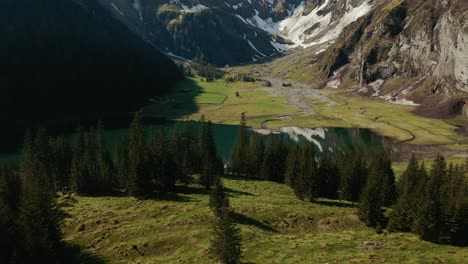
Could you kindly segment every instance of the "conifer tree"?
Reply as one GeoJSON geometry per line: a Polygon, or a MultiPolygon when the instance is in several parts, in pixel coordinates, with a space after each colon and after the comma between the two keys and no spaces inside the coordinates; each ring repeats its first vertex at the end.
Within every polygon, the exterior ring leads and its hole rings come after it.
{"type": "Polygon", "coordinates": [[[52,138],[49,140],[50,150],[51,175],[53,184],[55,190],[59,191],[63,191],[70,186],[70,180],[71,164],[73,157],[73,153],[71,148],[67,141],[64,137],[58,137],[56,138],[52,138]]]}
{"type": "Polygon", "coordinates": [[[199,137],[199,142],[200,156],[202,159],[202,170],[200,176],[200,182],[206,189],[210,188],[216,178],[222,174],[219,164],[220,160],[217,156],[216,148],[215,147],[214,138],[212,133],[211,122],[203,122],[202,125],[199,137]]]}
{"type": "Polygon", "coordinates": [[[289,151],[283,142],[281,137],[276,135],[270,134],[263,157],[263,161],[261,165],[261,171],[262,179],[277,182],[284,183],[285,169],[287,156],[289,151]]]}
{"type": "Polygon", "coordinates": [[[421,181],[421,173],[418,161],[413,154],[404,173],[402,175],[398,183],[398,198],[394,207],[390,214],[388,230],[405,231],[410,231],[414,221],[415,216],[414,211],[416,207],[415,200],[416,200],[417,188],[418,182],[421,181]]]}
{"type": "Polygon", "coordinates": [[[442,155],[438,154],[433,162],[429,176],[422,191],[422,195],[419,201],[417,215],[414,224],[413,229],[422,239],[430,241],[438,241],[443,225],[442,217],[443,215],[443,206],[440,199],[441,196],[440,191],[447,174],[447,165],[445,159],[442,155]]]}
{"type": "Polygon", "coordinates": [[[129,183],[129,163],[128,142],[128,138],[124,137],[119,143],[117,143],[114,149],[114,161],[116,173],[116,181],[118,186],[123,189],[128,189],[129,183]]]}
{"type": "Polygon", "coordinates": [[[57,257],[59,245],[61,238],[57,209],[54,198],[53,188],[51,188],[51,183],[47,173],[47,167],[41,154],[43,135],[39,134],[34,140],[29,132],[25,138],[23,157],[20,170],[21,176],[21,192],[19,205],[18,226],[18,232],[21,237],[21,248],[18,255],[19,262],[33,262],[39,259],[48,262],[55,262],[57,257]]]}
{"type": "Polygon", "coordinates": [[[114,166],[109,153],[106,147],[104,139],[104,129],[102,121],[98,121],[98,127],[95,133],[96,149],[96,158],[97,166],[96,173],[98,176],[98,183],[100,193],[109,194],[112,190],[116,182],[114,178],[114,166]]]}
{"type": "Polygon", "coordinates": [[[256,133],[252,133],[249,140],[247,149],[246,168],[245,172],[249,177],[256,178],[260,178],[260,165],[263,161],[264,149],[263,139],[256,133]]]}
{"type": "Polygon", "coordinates": [[[312,145],[308,144],[300,149],[298,164],[298,176],[297,176],[293,186],[296,195],[302,200],[309,198],[310,201],[314,200],[317,196],[318,192],[318,172],[312,145]]]}
{"type": "Polygon", "coordinates": [[[7,164],[0,163],[0,235],[0,263],[13,263],[14,261],[13,256],[18,242],[16,238],[17,236],[15,228],[15,219],[17,215],[17,210],[19,195],[19,181],[11,168],[7,164]]]}
{"type": "Polygon", "coordinates": [[[74,153],[71,165],[71,182],[70,184],[72,192],[78,193],[80,194],[86,191],[85,189],[88,176],[88,169],[86,165],[85,156],[86,147],[84,131],[79,127],[77,134],[74,153]]]}
{"type": "Polygon", "coordinates": [[[139,113],[136,113],[130,127],[129,146],[129,181],[128,190],[130,195],[135,196],[140,196],[149,194],[152,190],[151,179],[147,172],[147,167],[145,145],[145,133],[141,118],[139,113]]]}
{"type": "Polygon", "coordinates": [[[246,123],[246,118],[245,113],[241,113],[241,118],[239,130],[236,143],[234,147],[233,153],[230,160],[229,167],[230,172],[237,175],[244,175],[248,166],[247,162],[248,156],[247,150],[248,144],[248,137],[246,123]]]}
{"type": "Polygon", "coordinates": [[[323,197],[334,199],[338,198],[338,190],[340,181],[339,174],[338,170],[334,161],[331,157],[326,156],[321,158],[318,170],[319,191],[319,195],[323,197]]]}
{"type": "Polygon", "coordinates": [[[339,168],[340,178],[339,197],[340,199],[355,202],[359,201],[362,190],[366,184],[368,171],[365,162],[360,155],[346,155],[339,158],[339,168]]]}
{"type": "Polygon", "coordinates": [[[213,223],[213,227],[210,251],[214,258],[218,261],[224,264],[236,264],[240,263],[241,256],[242,252],[241,247],[241,240],[240,229],[236,226],[235,221],[234,212],[230,206],[229,201],[220,178],[217,178],[214,183],[214,187],[211,192],[210,197],[210,206],[212,209],[215,216],[213,223]]]}
{"type": "Polygon", "coordinates": [[[381,183],[381,178],[380,180],[382,170],[380,163],[383,161],[377,161],[372,164],[369,173],[366,184],[362,192],[358,208],[358,216],[367,226],[376,228],[377,230],[386,226],[387,220],[384,214],[384,197],[385,187],[381,183]]]}
{"type": "Polygon", "coordinates": [[[291,147],[287,157],[286,164],[285,177],[285,184],[293,188],[296,186],[295,184],[299,174],[299,148],[296,146],[292,146],[294,147],[291,147]]]}

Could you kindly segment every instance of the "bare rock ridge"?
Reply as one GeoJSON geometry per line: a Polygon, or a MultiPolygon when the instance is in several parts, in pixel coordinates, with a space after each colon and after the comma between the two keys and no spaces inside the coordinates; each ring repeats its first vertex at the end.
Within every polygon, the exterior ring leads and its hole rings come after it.
{"type": "MultiPolygon", "coordinates": [[[[464,97],[464,92],[468,92],[468,3],[463,0],[429,0],[425,1],[405,0],[381,1],[366,15],[347,27],[331,47],[322,55],[323,59],[315,66],[321,79],[333,78],[342,81],[348,77],[358,82],[362,81],[367,87],[356,86],[360,93],[382,97],[391,101],[402,102],[417,102],[413,104],[430,104],[434,110],[435,104],[445,109],[445,114],[456,114],[450,106],[441,106],[448,103],[453,104],[452,98],[464,97]]],[[[432,115],[430,109],[426,109],[428,115],[432,115]]]]}
{"type": "Polygon", "coordinates": [[[180,57],[218,66],[231,65],[256,61],[286,50],[297,47],[305,47],[335,39],[344,27],[369,11],[376,1],[370,0],[350,0],[346,1],[326,0],[227,0],[223,1],[209,0],[98,0],[102,5],[112,11],[114,15],[143,36],[162,50],[180,57]]]}

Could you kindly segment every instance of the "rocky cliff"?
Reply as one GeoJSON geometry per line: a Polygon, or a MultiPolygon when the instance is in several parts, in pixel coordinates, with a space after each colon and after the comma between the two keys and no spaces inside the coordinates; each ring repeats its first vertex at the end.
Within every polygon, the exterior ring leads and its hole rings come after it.
{"type": "Polygon", "coordinates": [[[324,86],[344,87],[350,84],[349,80],[353,80],[356,92],[364,95],[378,96],[395,103],[422,105],[418,110],[427,115],[442,114],[456,114],[458,101],[468,90],[468,3],[464,0],[427,0],[423,1],[411,0],[385,0],[379,2],[368,14],[347,27],[333,45],[328,48],[314,68],[318,74],[314,76],[324,80],[330,78],[324,86]]]}
{"type": "Polygon", "coordinates": [[[306,1],[296,0],[227,0],[223,1],[213,0],[98,0],[102,5],[112,11],[114,15],[161,49],[167,52],[187,59],[218,66],[223,66],[256,61],[295,47],[305,47],[335,39],[345,26],[367,13],[376,2],[372,0],[349,0],[345,1],[327,0],[310,0],[306,1]]]}

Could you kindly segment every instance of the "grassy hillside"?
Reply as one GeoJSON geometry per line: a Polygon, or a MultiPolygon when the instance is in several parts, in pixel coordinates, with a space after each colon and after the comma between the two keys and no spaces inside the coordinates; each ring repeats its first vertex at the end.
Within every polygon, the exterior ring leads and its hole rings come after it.
{"type": "MultiPolygon", "coordinates": [[[[244,254],[243,260],[247,263],[464,263],[468,257],[468,249],[434,244],[422,241],[412,234],[400,233],[377,235],[373,230],[366,227],[357,219],[355,206],[347,202],[320,199],[315,204],[298,200],[287,186],[274,183],[241,179],[225,178],[224,182],[227,188],[234,208],[237,213],[237,221],[242,230],[244,254]],[[377,242],[380,249],[375,249],[367,242],[377,242]]],[[[111,263],[213,263],[208,254],[210,235],[210,222],[212,215],[208,207],[208,197],[199,186],[194,185],[187,187],[179,187],[178,194],[161,195],[152,199],[142,200],[126,197],[104,197],[100,198],[82,197],[64,197],[59,200],[66,216],[63,226],[66,241],[83,248],[87,254],[95,255],[104,262],[111,263]]]]}

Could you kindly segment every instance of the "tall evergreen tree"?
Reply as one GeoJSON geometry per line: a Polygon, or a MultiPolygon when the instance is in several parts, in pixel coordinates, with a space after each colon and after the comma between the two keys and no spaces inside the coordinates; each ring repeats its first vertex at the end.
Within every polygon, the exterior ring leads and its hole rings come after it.
{"type": "Polygon", "coordinates": [[[200,155],[202,162],[202,170],[200,175],[200,179],[201,183],[206,189],[210,188],[216,178],[220,176],[223,172],[221,170],[223,166],[219,164],[221,162],[217,155],[212,131],[211,122],[203,122],[202,125],[199,136],[199,145],[200,155]]]}
{"type": "Polygon", "coordinates": [[[339,199],[355,202],[359,201],[361,193],[367,181],[367,175],[368,173],[366,163],[360,155],[347,155],[343,156],[340,156],[338,162],[337,162],[339,170],[340,176],[339,199]]]}
{"type": "Polygon", "coordinates": [[[270,134],[266,148],[263,157],[263,161],[261,165],[261,174],[263,179],[271,181],[283,183],[285,174],[286,162],[287,156],[289,151],[283,141],[281,137],[276,135],[270,134]]]}
{"type": "Polygon", "coordinates": [[[410,231],[414,221],[416,204],[415,205],[417,190],[418,182],[421,181],[421,173],[418,161],[413,154],[404,173],[402,175],[398,183],[398,199],[390,214],[388,230],[405,231],[410,231]]]}
{"type": "Polygon", "coordinates": [[[114,178],[114,165],[106,146],[104,138],[104,129],[102,121],[99,121],[98,124],[97,129],[95,133],[96,149],[96,156],[97,168],[96,172],[98,179],[99,192],[105,194],[109,194],[112,190],[116,183],[116,181],[114,178]]]}
{"type": "Polygon", "coordinates": [[[259,164],[261,164],[263,160],[264,151],[264,147],[263,140],[259,134],[255,133],[251,133],[247,148],[245,167],[246,166],[245,172],[249,177],[256,178],[260,178],[260,174],[261,172],[259,164]]]}
{"type": "Polygon", "coordinates": [[[88,176],[88,169],[86,165],[85,156],[86,147],[84,131],[80,127],[77,132],[77,136],[75,144],[75,148],[71,165],[71,174],[70,178],[71,178],[70,186],[72,191],[77,193],[81,193],[85,192],[86,184],[88,176]]]}
{"type": "Polygon", "coordinates": [[[296,186],[296,181],[300,172],[299,169],[299,148],[296,146],[292,146],[294,147],[291,147],[287,157],[286,164],[285,177],[284,175],[285,180],[285,184],[293,188],[296,186]]]}
{"type": "Polygon", "coordinates": [[[321,158],[318,170],[319,191],[319,195],[323,197],[334,199],[338,198],[338,191],[340,180],[338,169],[335,162],[331,157],[326,156],[321,158]]]}
{"type": "Polygon", "coordinates": [[[70,180],[71,164],[73,157],[73,152],[70,146],[67,141],[65,137],[59,137],[55,138],[51,138],[49,141],[50,149],[51,173],[53,185],[55,190],[59,191],[63,191],[67,189],[70,185],[70,180]]]}
{"type": "Polygon", "coordinates": [[[19,255],[18,253],[19,262],[34,262],[38,260],[45,261],[51,263],[56,261],[61,239],[57,209],[55,202],[53,190],[50,179],[48,177],[47,166],[43,163],[42,142],[44,135],[38,134],[35,140],[28,132],[25,138],[23,159],[20,170],[21,176],[21,192],[19,206],[19,213],[17,223],[19,233],[21,237],[21,247],[19,255]]]}
{"type": "Polygon", "coordinates": [[[447,165],[445,159],[442,155],[438,154],[433,163],[431,169],[429,176],[422,190],[422,194],[416,215],[416,218],[413,227],[413,229],[422,239],[432,241],[437,241],[440,236],[440,232],[443,227],[443,223],[442,219],[443,213],[443,205],[441,204],[440,195],[441,188],[447,175],[447,165]]]}
{"type": "Polygon", "coordinates": [[[17,177],[8,165],[0,163],[0,235],[0,263],[14,263],[15,261],[13,258],[15,254],[15,251],[18,245],[17,236],[15,226],[15,221],[17,214],[17,208],[19,200],[19,190],[20,186],[17,177]]]}
{"type": "Polygon", "coordinates": [[[239,130],[236,143],[234,147],[233,153],[230,159],[229,167],[229,171],[234,174],[240,175],[244,175],[248,166],[247,162],[248,156],[247,150],[248,146],[248,136],[246,124],[246,118],[245,113],[241,113],[241,118],[239,130]]]}
{"type": "Polygon", "coordinates": [[[117,143],[114,149],[114,161],[116,173],[116,182],[118,187],[122,189],[128,189],[129,183],[129,160],[128,141],[128,137],[124,137],[119,143],[117,143]]]}
{"type": "Polygon", "coordinates": [[[142,121],[139,113],[136,113],[130,127],[129,146],[129,178],[128,191],[130,195],[137,196],[146,195],[150,193],[152,189],[151,178],[147,172],[147,166],[145,144],[145,133],[142,121]]]}
{"type": "Polygon", "coordinates": [[[388,220],[385,215],[385,207],[392,205],[396,195],[396,191],[394,174],[391,166],[391,162],[387,155],[382,155],[384,156],[377,157],[372,160],[366,185],[362,192],[359,204],[358,214],[361,220],[365,222],[367,226],[374,227],[378,230],[387,226],[388,220]]]}
{"type": "Polygon", "coordinates": [[[300,149],[298,164],[298,175],[295,180],[293,186],[296,195],[302,200],[309,198],[312,202],[318,195],[318,174],[317,163],[316,163],[312,145],[311,144],[307,144],[300,149]]]}
{"type": "Polygon", "coordinates": [[[229,201],[220,178],[217,178],[214,183],[214,187],[211,192],[210,197],[210,206],[215,216],[215,219],[213,223],[213,227],[210,251],[214,258],[224,264],[236,264],[240,263],[242,253],[241,246],[241,240],[240,229],[236,226],[235,221],[234,212],[230,206],[229,201]]]}

